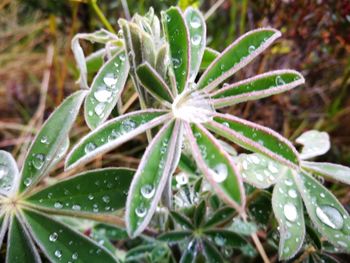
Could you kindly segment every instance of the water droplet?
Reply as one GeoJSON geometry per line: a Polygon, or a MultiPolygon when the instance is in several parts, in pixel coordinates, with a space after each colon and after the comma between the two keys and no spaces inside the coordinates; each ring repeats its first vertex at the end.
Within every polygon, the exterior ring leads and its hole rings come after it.
{"type": "Polygon", "coordinates": [[[31,186],[32,180],[31,178],[25,178],[23,184],[24,182],[24,184],[27,188],[30,184],[31,186]]]}
{"type": "Polygon", "coordinates": [[[62,252],[60,250],[56,250],[54,253],[54,254],[57,258],[61,258],[62,256],[62,252]]]}
{"type": "Polygon", "coordinates": [[[293,189],[291,189],[288,191],[288,195],[292,198],[296,198],[297,196],[297,192],[293,189]]]}
{"type": "Polygon", "coordinates": [[[49,241],[54,242],[58,239],[58,234],[55,232],[53,232],[49,237],[49,241]]]}
{"type": "Polygon", "coordinates": [[[230,126],[228,122],[224,122],[221,124],[227,127],[230,128],[230,126]]]}
{"type": "Polygon", "coordinates": [[[8,167],[6,165],[2,164],[0,164],[0,179],[1,179],[6,176],[7,176],[7,175],[9,171],[8,167]]]}
{"type": "Polygon", "coordinates": [[[63,204],[59,202],[55,202],[54,205],[55,208],[60,209],[63,207],[63,204]]]}
{"type": "Polygon", "coordinates": [[[89,112],[88,110],[88,116],[92,116],[93,114],[94,113],[90,110],[89,112]]]}
{"type": "Polygon", "coordinates": [[[344,221],[343,218],[340,213],[336,208],[326,205],[322,206],[317,206],[316,210],[316,214],[317,216],[320,220],[322,222],[328,226],[334,229],[341,229],[343,226],[344,221]]]}
{"type": "Polygon", "coordinates": [[[203,38],[199,35],[194,35],[193,37],[192,35],[191,41],[192,45],[196,46],[200,44],[202,39],[203,38]]]}
{"type": "Polygon", "coordinates": [[[103,202],[108,203],[110,202],[110,197],[106,195],[102,197],[103,202]]]}
{"type": "Polygon", "coordinates": [[[256,156],[254,155],[250,155],[250,158],[254,164],[259,164],[260,163],[260,159],[256,156]]]}
{"type": "Polygon", "coordinates": [[[278,171],[278,170],[275,165],[271,162],[268,164],[268,168],[271,173],[277,173],[278,171]]]}
{"type": "Polygon", "coordinates": [[[48,137],[44,135],[40,140],[41,143],[45,144],[49,144],[49,142],[48,137]]]}
{"type": "Polygon", "coordinates": [[[250,45],[248,49],[249,54],[250,54],[256,50],[254,49],[256,49],[254,45],[250,45]]]}
{"type": "Polygon", "coordinates": [[[320,196],[323,198],[325,198],[325,194],[324,193],[320,193],[320,196]]]}
{"type": "Polygon", "coordinates": [[[242,165],[243,169],[246,170],[248,169],[248,164],[246,160],[243,160],[242,165]]]}
{"type": "Polygon", "coordinates": [[[178,69],[181,65],[182,64],[182,60],[181,58],[177,58],[173,57],[172,60],[173,65],[174,69],[178,69]]]}
{"type": "Polygon", "coordinates": [[[227,165],[226,165],[223,163],[219,163],[213,168],[213,172],[214,172],[213,178],[216,182],[220,183],[226,180],[226,179],[228,175],[228,170],[227,165]]]}
{"type": "Polygon", "coordinates": [[[141,218],[142,218],[146,215],[147,211],[147,209],[142,205],[138,207],[135,209],[135,211],[136,215],[141,218]]]}
{"type": "Polygon", "coordinates": [[[97,101],[102,102],[107,102],[111,96],[112,94],[112,92],[105,89],[101,89],[94,92],[94,97],[95,97],[97,101]]]}
{"type": "Polygon", "coordinates": [[[226,242],[226,239],[222,236],[219,234],[217,234],[214,238],[215,243],[219,246],[224,246],[226,242]]]}
{"type": "Polygon", "coordinates": [[[95,112],[98,116],[102,116],[103,114],[104,108],[105,110],[106,104],[104,103],[99,103],[95,106],[94,110],[95,112]]]}
{"type": "Polygon", "coordinates": [[[95,197],[91,194],[89,194],[88,197],[89,200],[93,200],[94,198],[95,197]]]}
{"type": "Polygon", "coordinates": [[[278,75],[275,80],[275,83],[277,86],[281,85],[285,85],[286,83],[285,82],[280,75],[278,75]]]}
{"type": "Polygon", "coordinates": [[[119,57],[121,61],[125,61],[126,56],[125,55],[123,52],[122,55],[121,53],[119,57]]]}
{"type": "Polygon", "coordinates": [[[78,253],[76,252],[72,254],[72,258],[73,260],[77,260],[78,258],[78,253]]]}
{"type": "Polygon", "coordinates": [[[141,192],[142,196],[146,198],[147,199],[148,199],[152,198],[155,192],[155,188],[151,184],[147,184],[141,187],[141,192]]]}
{"type": "Polygon", "coordinates": [[[190,26],[195,29],[200,27],[201,25],[201,21],[199,17],[195,15],[194,14],[191,18],[190,22],[190,26]]]}
{"type": "Polygon", "coordinates": [[[34,167],[38,170],[39,170],[43,167],[45,160],[45,155],[40,153],[38,154],[33,154],[33,156],[32,163],[34,167]]]}
{"type": "Polygon", "coordinates": [[[80,211],[81,210],[81,206],[77,204],[76,204],[72,206],[72,209],[76,211],[80,211]]]}
{"type": "Polygon", "coordinates": [[[293,184],[293,183],[290,179],[286,179],[285,182],[286,185],[288,186],[292,186],[293,184]]]}
{"type": "Polygon", "coordinates": [[[109,136],[108,137],[107,139],[109,142],[117,139],[120,135],[120,133],[118,131],[114,130],[113,129],[109,136]]]}
{"type": "Polygon", "coordinates": [[[118,80],[113,77],[109,76],[107,76],[103,78],[104,83],[109,87],[111,87],[111,88],[115,86],[118,80]]]}
{"type": "Polygon", "coordinates": [[[294,204],[290,203],[288,203],[284,205],[284,214],[287,219],[288,220],[292,222],[293,222],[297,219],[298,215],[297,210],[294,204]]]}
{"type": "Polygon", "coordinates": [[[135,121],[131,119],[126,119],[122,121],[122,127],[125,132],[128,132],[134,129],[135,129],[135,128],[137,125],[135,121]]]}
{"type": "Polygon", "coordinates": [[[90,142],[86,144],[84,149],[85,153],[88,153],[96,149],[96,145],[94,143],[90,142]]]}

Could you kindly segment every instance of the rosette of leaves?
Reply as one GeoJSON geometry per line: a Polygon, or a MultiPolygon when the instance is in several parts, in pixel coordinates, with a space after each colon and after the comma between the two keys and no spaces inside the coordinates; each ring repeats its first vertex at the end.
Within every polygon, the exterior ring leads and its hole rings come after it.
{"type": "Polygon", "coordinates": [[[138,64],[133,61],[138,53],[134,46],[132,37],[123,31],[124,45],[131,67],[135,67],[135,72],[137,84],[156,100],[159,106],[129,113],[107,121],[88,134],[72,149],[66,160],[66,169],[70,169],[91,161],[99,154],[105,153],[140,134],[161,125],[145,152],[130,187],[127,201],[125,219],[128,232],[131,237],[139,235],[149,223],[162,196],[171,196],[170,180],[179,162],[184,142],[188,145],[199,168],[218,196],[237,211],[240,216],[245,217],[245,197],[242,179],[232,159],[213,133],[223,137],[251,151],[263,154],[289,167],[297,170],[299,166],[299,157],[297,151],[289,141],[270,129],[228,114],[221,114],[217,109],[242,102],[262,98],[289,90],[304,83],[304,79],[298,72],[291,70],[278,70],[263,74],[232,84],[222,83],[260,54],[280,36],[280,32],[270,28],[263,28],[251,31],[242,36],[219,54],[212,52],[210,56],[214,58],[200,77],[197,77],[206,49],[206,26],[201,13],[196,9],[188,8],[183,14],[179,8],[173,7],[162,13],[162,32],[166,45],[158,51],[155,64],[145,61],[138,64]]]}
{"type": "MultiPolygon", "coordinates": [[[[327,152],[330,148],[330,141],[327,133],[312,130],[304,133],[296,139],[296,143],[304,145],[298,157],[301,159],[300,168],[294,169],[277,162],[260,154],[242,154],[235,158],[237,163],[238,168],[242,175],[244,181],[260,189],[266,189],[273,185],[272,203],[274,214],[278,221],[280,234],[279,251],[279,257],[284,260],[293,258],[306,242],[305,237],[306,230],[308,230],[308,235],[317,240],[315,247],[321,249],[320,241],[321,237],[333,245],[334,249],[330,252],[350,252],[350,221],[349,214],[333,194],[313,176],[321,176],[328,179],[345,183],[350,185],[350,168],[337,164],[307,161],[307,160],[321,155],[327,152]],[[305,212],[311,220],[312,225],[307,226],[304,217],[305,212]],[[312,230],[316,227],[316,231],[312,230]],[[304,212],[304,205],[306,209],[304,212]]],[[[315,248],[314,254],[311,253],[310,257],[323,258],[328,255],[319,255],[315,248]]],[[[323,248],[327,251],[327,244],[325,241],[323,248]]]]}
{"type": "Polygon", "coordinates": [[[114,211],[124,208],[126,197],[134,172],[125,168],[109,168],[86,171],[63,180],[55,180],[56,182],[50,185],[45,184],[45,178],[59,161],[63,158],[69,147],[69,132],[78,114],[81,105],[87,93],[86,91],[78,91],[67,98],[51,115],[38,133],[27,153],[23,166],[19,173],[15,159],[7,152],[0,150],[0,244],[3,244],[4,237],[7,233],[6,263],[22,262],[42,262],[41,255],[45,256],[50,262],[117,262],[117,258],[106,249],[66,224],[55,216],[68,216],[81,219],[83,218],[117,224],[121,222],[120,218],[114,215],[114,211]]]}

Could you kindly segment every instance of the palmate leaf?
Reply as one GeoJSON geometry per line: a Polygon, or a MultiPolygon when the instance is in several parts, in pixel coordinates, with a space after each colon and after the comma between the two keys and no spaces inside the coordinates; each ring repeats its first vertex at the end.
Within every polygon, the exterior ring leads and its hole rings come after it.
{"type": "Polygon", "coordinates": [[[284,92],[291,89],[304,83],[305,81],[302,75],[296,71],[290,70],[279,70],[261,74],[256,76],[230,85],[226,85],[222,88],[212,93],[212,102],[215,108],[223,107],[247,101],[260,99],[266,97],[284,92]]]}
{"type": "Polygon", "coordinates": [[[208,92],[215,88],[223,81],[231,76],[250,62],[265,50],[268,46],[272,44],[274,40],[280,37],[281,33],[275,29],[269,28],[262,28],[250,31],[239,38],[224,50],[211,64],[202,75],[198,82],[198,89],[204,89],[208,92]]]}
{"type": "Polygon", "coordinates": [[[276,183],[277,179],[282,175],[282,171],[285,170],[285,166],[284,166],[277,162],[263,155],[256,153],[252,154],[241,154],[236,158],[237,166],[244,181],[260,189],[264,189],[269,187],[275,183],[276,183]]]}
{"type": "Polygon", "coordinates": [[[190,73],[189,78],[194,81],[196,77],[199,70],[206,45],[206,26],[205,21],[200,11],[189,6],[186,10],[184,14],[187,26],[189,30],[190,46],[191,53],[190,68],[190,73]]]}
{"type": "Polygon", "coordinates": [[[84,164],[94,159],[96,155],[105,153],[117,147],[123,143],[148,130],[166,121],[169,117],[166,111],[158,110],[146,110],[142,111],[138,111],[123,115],[106,122],[93,131],[88,134],[84,137],[76,144],[68,155],[65,164],[66,169],[71,169],[79,165],[84,164]]]}
{"type": "Polygon", "coordinates": [[[134,237],[140,234],[146,227],[151,219],[159,201],[169,176],[173,173],[180,158],[180,152],[177,148],[181,148],[181,143],[178,143],[178,137],[182,135],[182,126],[180,121],[171,121],[160,130],[148,147],[142,158],[141,162],[135,175],[130,187],[126,207],[126,223],[128,232],[131,237],[134,237]]]}
{"type": "Polygon", "coordinates": [[[186,124],[186,133],[191,147],[192,153],[197,164],[220,198],[228,204],[236,209],[238,213],[242,213],[245,202],[245,196],[242,181],[231,159],[212,135],[203,127],[199,124],[193,125],[186,124]]]}
{"type": "Polygon", "coordinates": [[[142,84],[146,89],[154,97],[162,102],[163,101],[172,102],[173,98],[170,89],[167,85],[159,75],[152,67],[152,66],[147,63],[144,63],[137,68],[137,74],[138,78],[142,84]]]}
{"type": "Polygon", "coordinates": [[[213,120],[205,124],[207,128],[224,137],[234,142],[240,146],[249,150],[263,154],[292,168],[297,168],[299,164],[298,152],[289,141],[277,133],[270,129],[254,123],[239,118],[228,114],[223,114],[215,113],[213,119],[213,120]]]}
{"type": "Polygon", "coordinates": [[[332,244],[342,250],[349,252],[350,250],[350,218],[348,213],[333,194],[326,189],[326,188],[310,175],[304,172],[300,172],[297,176],[295,181],[300,192],[309,216],[320,233],[332,244]]]}
{"type": "Polygon", "coordinates": [[[21,173],[21,179],[19,187],[19,193],[26,191],[35,185],[42,177],[48,173],[53,164],[65,154],[69,132],[74,123],[86,93],[86,91],[79,91],[66,98],[62,103],[50,116],[46,121],[34,140],[26,156],[21,173]]]}
{"type": "Polygon", "coordinates": [[[6,152],[7,151],[0,150],[0,194],[4,195],[8,195],[13,193],[16,189],[18,187],[19,173],[18,168],[16,162],[10,153],[6,152]]]}
{"type": "Polygon", "coordinates": [[[60,213],[71,214],[76,216],[82,213],[96,213],[100,214],[113,212],[124,207],[125,205],[127,194],[134,172],[133,170],[122,168],[107,168],[87,171],[59,182],[40,191],[32,195],[25,200],[30,204],[39,209],[52,210],[56,210],[60,213]]]}
{"type": "Polygon", "coordinates": [[[201,241],[203,248],[204,254],[208,262],[219,263],[224,262],[224,260],[221,255],[221,254],[218,250],[212,243],[205,239],[202,239],[201,241]]]}
{"type": "Polygon", "coordinates": [[[41,259],[27,230],[17,217],[16,215],[12,215],[11,222],[9,228],[7,247],[6,258],[6,263],[41,263],[41,259]]]}
{"type": "Polygon", "coordinates": [[[177,224],[179,224],[182,228],[187,229],[194,229],[194,226],[190,220],[185,216],[180,213],[179,213],[175,211],[171,211],[170,214],[171,216],[177,224]]]}
{"type": "Polygon", "coordinates": [[[99,71],[96,75],[91,85],[90,91],[85,100],[84,111],[85,120],[90,129],[94,129],[106,120],[115,106],[125,86],[125,83],[127,79],[129,70],[129,64],[124,51],[121,51],[117,53],[101,67],[99,71]]]}
{"type": "Polygon", "coordinates": [[[278,222],[280,235],[279,252],[279,257],[282,261],[293,257],[299,250],[303,244],[305,233],[305,228],[302,199],[296,188],[296,187],[292,170],[289,169],[283,173],[282,173],[278,181],[273,190],[272,201],[273,210],[278,222]]]}
{"type": "Polygon", "coordinates": [[[241,248],[245,246],[249,245],[249,242],[243,238],[243,237],[232,231],[228,230],[218,229],[213,228],[211,229],[203,231],[205,235],[213,241],[216,245],[221,246],[226,246],[236,248],[241,248]]]}
{"type": "Polygon", "coordinates": [[[30,231],[34,240],[46,256],[51,262],[66,262],[70,261],[89,262],[108,262],[115,263],[116,259],[104,248],[100,247],[99,245],[63,224],[43,214],[28,210],[23,210],[22,212],[26,226],[30,231]]]}
{"type": "Polygon", "coordinates": [[[192,236],[192,232],[190,231],[178,231],[174,230],[176,231],[169,231],[160,235],[158,238],[158,240],[166,242],[170,244],[171,244],[184,241],[184,240],[188,239],[192,236]]]}
{"type": "Polygon", "coordinates": [[[204,228],[208,228],[217,226],[229,221],[232,219],[235,213],[235,211],[233,208],[229,207],[224,207],[217,209],[215,212],[207,221],[203,226],[204,228]]]}
{"type": "Polygon", "coordinates": [[[315,162],[303,161],[302,160],[301,165],[304,169],[309,171],[318,175],[324,176],[324,177],[342,182],[350,185],[350,168],[345,166],[340,165],[331,163],[315,162]]]}
{"type": "Polygon", "coordinates": [[[162,22],[164,30],[164,34],[169,44],[169,49],[172,67],[175,75],[177,92],[180,94],[184,89],[186,85],[190,72],[190,65],[191,57],[189,35],[188,29],[185,22],[180,9],[176,7],[171,7],[166,11],[161,13],[162,17],[162,22]]]}
{"type": "Polygon", "coordinates": [[[196,258],[198,249],[197,248],[198,244],[198,240],[196,239],[192,239],[187,245],[185,249],[182,254],[180,261],[180,263],[194,263],[196,258]]]}
{"type": "Polygon", "coordinates": [[[312,130],[305,132],[300,136],[296,139],[296,142],[303,145],[303,148],[300,154],[300,158],[303,159],[308,159],[325,154],[330,148],[330,139],[328,133],[324,132],[320,132],[316,130],[312,130]]]}

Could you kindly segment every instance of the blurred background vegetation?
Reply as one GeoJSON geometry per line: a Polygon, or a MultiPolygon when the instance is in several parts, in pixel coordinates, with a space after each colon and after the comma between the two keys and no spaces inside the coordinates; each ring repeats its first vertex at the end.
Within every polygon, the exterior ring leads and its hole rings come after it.
{"type": "MultiPolygon", "coordinates": [[[[288,68],[299,70],[306,77],[306,85],[289,92],[262,100],[224,109],[226,111],[271,127],[290,139],[294,139],[307,129],[320,129],[330,133],[332,141],[331,151],[321,159],[350,166],[350,2],[346,0],[286,0],[282,1],[266,0],[216,0],[186,1],[180,0],[180,5],[184,7],[189,4],[197,5],[207,16],[209,46],[220,51],[240,35],[252,29],[264,26],[269,26],[282,30],[283,36],[275,45],[242,71],[235,75],[234,81],[270,70],[288,68]]],[[[31,141],[35,132],[50,113],[66,96],[79,88],[75,83],[78,76],[70,46],[71,39],[77,32],[91,32],[108,25],[103,21],[105,17],[111,26],[110,30],[118,31],[117,19],[137,12],[143,14],[153,5],[156,13],[178,2],[174,0],[84,0],[0,0],[0,148],[10,151],[17,156],[20,163],[23,158],[23,152],[31,141]]],[[[131,142],[92,164],[95,168],[102,165],[127,166],[136,167],[140,156],[147,144],[144,137],[140,136],[139,141],[131,142]]],[[[338,184],[329,185],[344,204],[350,204],[350,193],[346,186],[338,184]]],[[[130,83],[123,97],[125,110],[138,108],[130,83]]],[[[81,137],[88,129],[81,116],[72,133],[73,141],[81,137]]],[[[99,46],[83,45],[87,55],[99,46]]],[[[62,164],[56,172],[62,171],[62,164]]]]}

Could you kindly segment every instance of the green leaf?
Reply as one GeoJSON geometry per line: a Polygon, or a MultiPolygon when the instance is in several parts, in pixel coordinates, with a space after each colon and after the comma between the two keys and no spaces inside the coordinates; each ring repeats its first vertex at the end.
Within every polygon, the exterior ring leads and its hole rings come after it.
{"type": "Polygon", "coordinates": [[[94,129],[97,127],[107,119],[118,101],[125,86],[125,83],[127,79],[129,70],[129,65],[124,51],[120,51],[104,64],[96,75],[91,85],[90,91],[85,100],[84,109],[84,114],[86,122],[90,129],[94,129]]]}
{"type": "Polygon", "coordinates": [[[86,94],[86,91],[78,91],[73,94],[63,101],[61,105],[54,111],[46,121],[34,140],[27,154],[21,174],[21,179],[19,187],[19,192],[24,192],[36,185],[36,184],[41,178],[47,174],[52,167],[52,163],[54,163],[64,155],[70,130],[73,125],[79,111],[81,105],[86,94]]]}
{"type": "Polygon", "coordinates": [[[150,93],[157,99],[161,102],[165,101],[172,102],[173,98],[171,92],[169,88],[162,78],[158,74],[148,63],[144,63],[137,68],[137,75],[139,79],[142,84],[147,90],[150,93]]]}
{"type": "Polygon", "coordinates": [[[196,239],[194,239],[190,241],[183,252],[180,261],[180,263],[194,263],[197,255],[197,249],[198,243],[196,239]]]}
{"type": "Polygon", "coordinates": [[[222,247],[223,246],[227,246],[235,248],[241,248],[249,244],[245,239],[236,233],[232,231],[219,229],[212,229],[208,230],[205,230],[204,233],[207,237],[211,239],[215,244],[222,247]]]}
{"type": "Polygon", "coordinates": [[[9,214],[4,212],[5,211],[1,211],[0,218],[0,249],[1,249],[5,235],[8,229],[9,221],[9,214]]]}
{"type": "Polygon", "coordinates": [[[116,241],[129,238],[128,237],[128,235],[125,229],[119,228],[115,226],[104,224],[98,224],[94,226],[94,230],[97,232],[103,232],[109,240],[116,241]]]}
{"type": "Polygon", "coordinates": [[[116,259],[104,248],[98,246],[98,244],[87,238],[63,224],[42,214],[24,209],[23,214],[25,219],[34,239],[44,254],[48,257],[51,262],[67,262],[76,260],[80,262],[100,262],[109,263],[107,262],[115,263],[116,259]]]}
{"type": "Polygon", "coordinates": [[[223,208],[219,208],[208,220],[204,225],[203,227],[205,228],[214,227],[225,223],[231,220],[232,220],[234,213],[235,215],[235,211],[233,208],[229,207],[221,207],[223,208]]]}
{"type": "Polygon", "coordinates": [[[206,203],[203,199],[196,208],[194,218],[194,223],[197,228],[200,227],[204,220],[206,215],[206,203]]]}
{"type": "Polygon", "coordinates": [[[188,7],[191,6],[195,7],[199,7],[199,0],[179,0],[177,5],[183,10],[184,10],[188,7]]]}
{"type": "Polygon", "coordinates": [[[206,239],[202,239],[202,242],[204,254],[208,262],[217,263],[224,262],[224,260],[221,255],[217,248],[208,241],[206,239]]]}
{"type": "Polygon", "coordinates": [[[265,189],[276,183],[277,180],[281,175],[285,167],[279,163],[261,154],[256,153],[254,154],[240,154],[236,161],[237,167],[241,174],[244,181],[260,189],[265,189]]]}
{"type": "Polygon", "coordinates": [[[180,149],[182,142],[179,142],[178,138],[182,138],[182,127],[180,121],[172,121],[163,127],[149,145],[146,150],[142,158],[136,173],[130,187],[126,205],[126,225],[130,237],[134,237],[138,235],[146,228],[154,213],[162,194],[167,181],[174,171],[180,158],[181,151],[180,149]]]}
{"type": "Polygon", "coordinates": [[[272,198],[272,205],[274,213],[279,225],[280,238],[279,249],[279,258],[282,260],[290,259],[299,251],[303,243],[305,235],[305,226],[302,199],[296,188],[294,177],[291,170],[289,168],[288,171],[282,174],[274,188],[272,198]]]}
{"type": "Polygon", "coordinates": [[[344,208],[334,195],[315,179],[311,176],[303,172],[297,175],[296,182],[303,199],[307,212],[313,223],[321,234],[332,244],[342,250],[349,252],[350,250],[350,220],[348,212],[344,208]]]}
{"type": "Polygon", "coordinates": [[[88,74],[94,74],[99,71],[99,70],[103,65],[105,63],[104,58],[107,53],[107,49],[112,55],[114,55],[121,50],[121,47],[117,47],[113,46],[109,48],[111,49],[104,48],[100,49],[86,57],[86,61],[87,71],[88,74]]]}
{"type": "Polygon", "coordinates": [[[138,111],[124,115],[106,122],[93,131],[88,134],[84,137],[76,144],[68,155],[65,162],[65,169],[71,169],[79,165],[87,163],[95,158],[99,154],[105,153],[117,147],[123,143],[148,130],[164,122],[168,117],[165,111],[157,110],[147,110],[143,111],[138,111]]]}
{"type": "Polygon", "coordinates": [[[269,128],[239,118],[228,114],[222,114],[216,113],[213,118],[213,121],[208,122],[205,126],[216,133],[228,139],[242,147],[254,152],[257,152],[263,154],[292,168],[298,168],[299,162],[298,153],[292,144],[288,140],[269,128]]]}
{"type": "Polygon", "coordinates": [[[201,89],[205,88],[207,92],[210,91],[216,87],[222,82],[231,76],[250,62],[267,48],[276,39],[282,34],[278,31],[271,28],[262,28],[253,30],[245,34],[239,38],[224,50],[210,65],[203,74],[198,82],[198,88],[201,89]]]}
{"type": "Polygon", "coordinates": [[[230,156],[226,153],[218,142],[204,127],[199,124],[195,125],[193,124],[190,128],[189,124],[185,126],[187,135],[193,154],[193,156],[201,170],[220,198],[228,204],[236,209],[238,213],[241,213],[245,203],[245,198],[242,180],[241,179],[230,156]]]}
{"type": "Polygon", "coordinates": [[[345,166],[340,165],[331,163],[323,163],[303,161],[302,160],[301,165],[302,167],[307,170],[318,175],[348,184],[350,184],[350,168],[345,166]]]}
{"type": "Polygon", "coordinates": [[[302,75],[296,71],[290,70],[279,70],[270,72],[254,76],[254,77],[228,85],[226,83],[222,88],[215,91],[211,94],[212,99],[213,98],[212,102],[215,108],[218,108],[232,105],[252,100],[256,100],[262,98],[281,93],[294,88],[304,83],[305,81],[302,75]]]}
{"type": "Polygon", "coordinates": [[[12,155],[6,151],[0,150],[0,194],[7,195],[12,193],[17,190],[19,178],[19,173],[18,169],[17,164],[12,155]]]}
{"type": "Polygon", "coordinates": [[[263,225],[267,225],[270,221],[271,216],[272,212],[271,197],[271,193],[266,191],[260,191],[258,195],[253,199],[251,201],[249,204],[249,213],[251,218],[258,224],[263,225]]]}
{"type": "Polygon", "coordinates": [[[175,211],[171,211],[170,214],[174,221],[182,227],[186,229],[194,229],[194,227],[190,220],[188,218],[181,214],[175,211]]]}
{"type": "Polygon", "coordinates": [[[207,47],[206,47],[204,51],[204,52],[200,66],[200,70],[206,70],[209,66],[220,54],[219,52],[211,48],[207,47]]]}
{"type": "Polygon", "coordinates": [[[239,217],[235,217],[232,221],[232,223],[229,228],[232,231],[238,234],[249,236],[257,232],[257,226],[255,223],[251,222],[244,221],[240,218],[239,217]]]}
{"type": "Polygon", "coordinates": [[[183,91],[187,83],[187,81],[190,71],[190,64],[189,66],[191,60],[190,56],[189,35],[188,29],[185,22],[180,9],[176,7],[171,7],[166,11],[161,13],[162,17],[162,21],[164,29],[164,34],[169,44],[169,48],[171,60],[172,67],[175,75],[176,81],[177,90],[179,94],[183,91]]]}
{"type": "Polygon", "coordinates": [[[190,65],[190,78],[194,81],[196,77],[199,70],[204,52],[206,45],[206,26],[205,21],[200,11],[191,7],[186,9],[184,14],[187,26],[189,30],[191,56],[190,65]]]}
{"type": "Polygon", "coordinates": [[[168,50],[168,46],[166,43],[159,48],[156,59],[156,64],[155,68],[158,73],[161,77],[162,79],[168,83],[168,76],[167,74],[169,66],[168,50]]]}
{"type": "Polygon", "coordinates": [[[330,143],[330,139],[328,133],[324,132],[320,132],[316,130],[312,130],[305,132],[300,136],[296,139],[296,142],[303,145],[303,148],[300,154],[300,158],[303,159],[308,159],[325,154],[330,148],[331,147],[330,143]]]}
{"type": "Polygon", "coordinates": [[[14,214],[11,219],[9,230],[7,245],[6,258],[6,263],[40,263],[41,261],[40,257],[29,234],[20,221],[14,214]]]}
{"type": "Polygon", "coordinates": [[[52,210],[59,210],[60,213],[65,212],[70,213],[75,215],[81,213],[110,213],[122,208],[124,208],[128,191],[134,172],[133,170],[122,168],[107,168],[101,169],[87,171],[59,182],[42,190],[27,198],[27,200],[30,204],[52,210]]]}
{"type": "Polygon", "coordinates": [[[172,244],[170,243],[175,243],[180,242],[187,239],[191,237],[192,233],[191,231],[168,231],[168,232],[161,234],[158,238],[158,240],[166,242],[172,244]]]}

